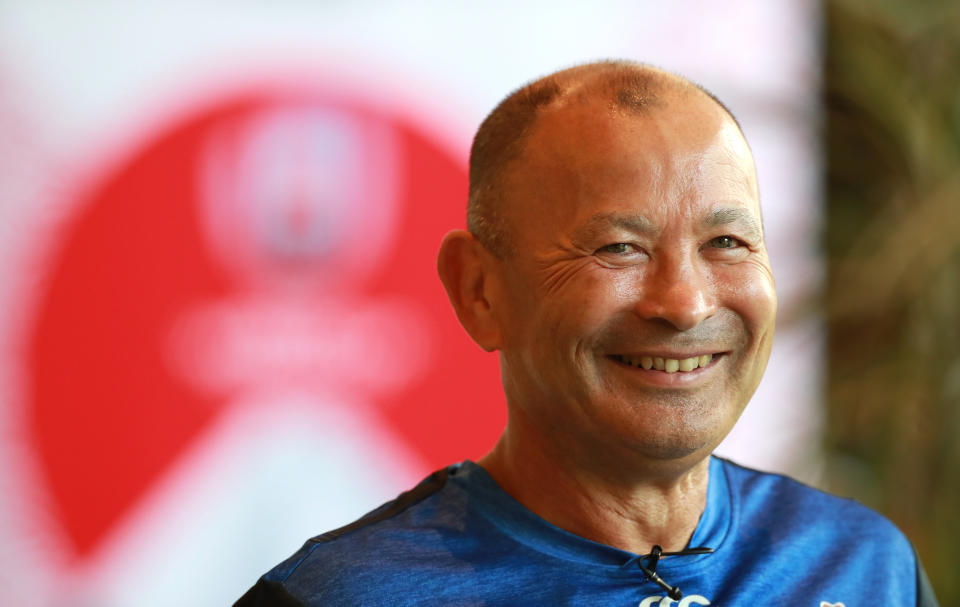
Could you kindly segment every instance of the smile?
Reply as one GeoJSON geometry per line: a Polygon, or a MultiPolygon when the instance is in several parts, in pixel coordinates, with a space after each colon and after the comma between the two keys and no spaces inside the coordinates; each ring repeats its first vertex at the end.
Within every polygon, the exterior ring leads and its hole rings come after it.
{"type": "Polygon", "coordinates": [[[645,356],[613,355],[610,357],[622,363],[646,370],[654,370],[663,371],[667,373],[688,372],[709,365],[714,358],[714,354],[705,354],[703,355],[680,359],[645,356]]]}

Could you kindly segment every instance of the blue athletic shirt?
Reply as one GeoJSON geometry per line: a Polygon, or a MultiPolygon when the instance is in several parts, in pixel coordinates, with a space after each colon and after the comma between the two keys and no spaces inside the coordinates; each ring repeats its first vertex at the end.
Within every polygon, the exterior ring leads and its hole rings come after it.
{"type": "Polygon", "coordinates": [[[713,456],[710,462],[707,504],[688,547],[713,547],[713,553],[661,557],[659,561],[588,540],[560,529],[531,512],[503,491],[481,466],[469,461],[438,471],[410,490],[346,527],[309,539],[299,551],[263,576],[234,606],[321,606],[432,605],[448,607],[537,605],[554,606],[690,607],[694,605],[832,607],[893,606],[933,606],[937,604],[911,544],[893,524],[875,512],[851,500],[835,497],[783,476],[759,472],[713,456]],[[679,600],[651,580],[650,571],[683,593],[679,600]]]}

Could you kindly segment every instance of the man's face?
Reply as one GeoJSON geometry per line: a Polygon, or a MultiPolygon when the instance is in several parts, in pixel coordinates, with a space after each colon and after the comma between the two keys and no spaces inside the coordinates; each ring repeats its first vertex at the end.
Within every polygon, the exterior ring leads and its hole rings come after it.
{"type": "Polygon", "coordinates": [[[753,161],[739,130],[720,108],[698,92],[668,101],[645,116],[623,115],[602,102],[544,112],[534,125],[522,156],[514,163],[505,180],[507,212],[515,247],[497,266],[501,301],[495,312],[503,329],[502,372],[512,418],[520,419],[556,445],[579,451],[581,456],[634,452],[652,460],[704,457],[726,436],[758,385],[770,352],[776,307],[773,278],[763,240],[753,161]]]}

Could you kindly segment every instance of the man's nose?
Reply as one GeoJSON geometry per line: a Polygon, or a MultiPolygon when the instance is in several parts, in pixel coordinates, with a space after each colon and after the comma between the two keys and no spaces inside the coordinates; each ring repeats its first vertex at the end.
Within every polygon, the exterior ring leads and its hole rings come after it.
{"type": "Polygon", "coordinates": [[[716,313],[718,305],[713,281],[704,269],[698,266],[695,260],[672,260],[664,259],[652,263],[641,284],[635,309],[637,314],[646,320],[659,320],[667,323],[678,330],[685,331],[693,328],[716,313]]]}

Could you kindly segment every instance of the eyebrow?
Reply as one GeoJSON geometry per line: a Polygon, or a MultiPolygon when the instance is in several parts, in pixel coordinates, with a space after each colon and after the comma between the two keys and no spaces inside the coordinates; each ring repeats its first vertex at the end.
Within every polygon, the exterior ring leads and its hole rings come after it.
{"type": "Polygon", "coordinates": [[[759,223],[749,210],[741,208],[731,208],[727,207],[714,210],[703,218],[702,224],[706,227],[714,227],[736,223],[742,224],[749,233],[749,235],[759,240],[762,236],[762,229],[759,223]]]}
{"type": "MultiPolygon", "coordinates": [[[[657,235],[662,231],[647,217],[641,214],[626,214],[614,212],[594,214],[582,225],[576,229],[573,235],[576,241],[588,242],[603,235],[606,229],[619,228],[641,235],[657,235]]],[[[746,237],[758,240],[762,239],[762,229],[760,224],[750,211],[746,209],[733,207],[723,207],[712,211],[705,216],[701,223],[705,227],[714,227],[738,223],[742,225],[747,232],[746,237]]]]}
{"type": "Polygon", "coordinates": [[[612,227],[621,228],[634,233],[646,235],[654,235],[661,232],[650,219],[640,214],[628,215],[620,213],[611,212],[609,213],[599,213],[592,216],[574,232],[574,237],[581,241],[589,241],[601,235],[606,230],[612,227]]]}

